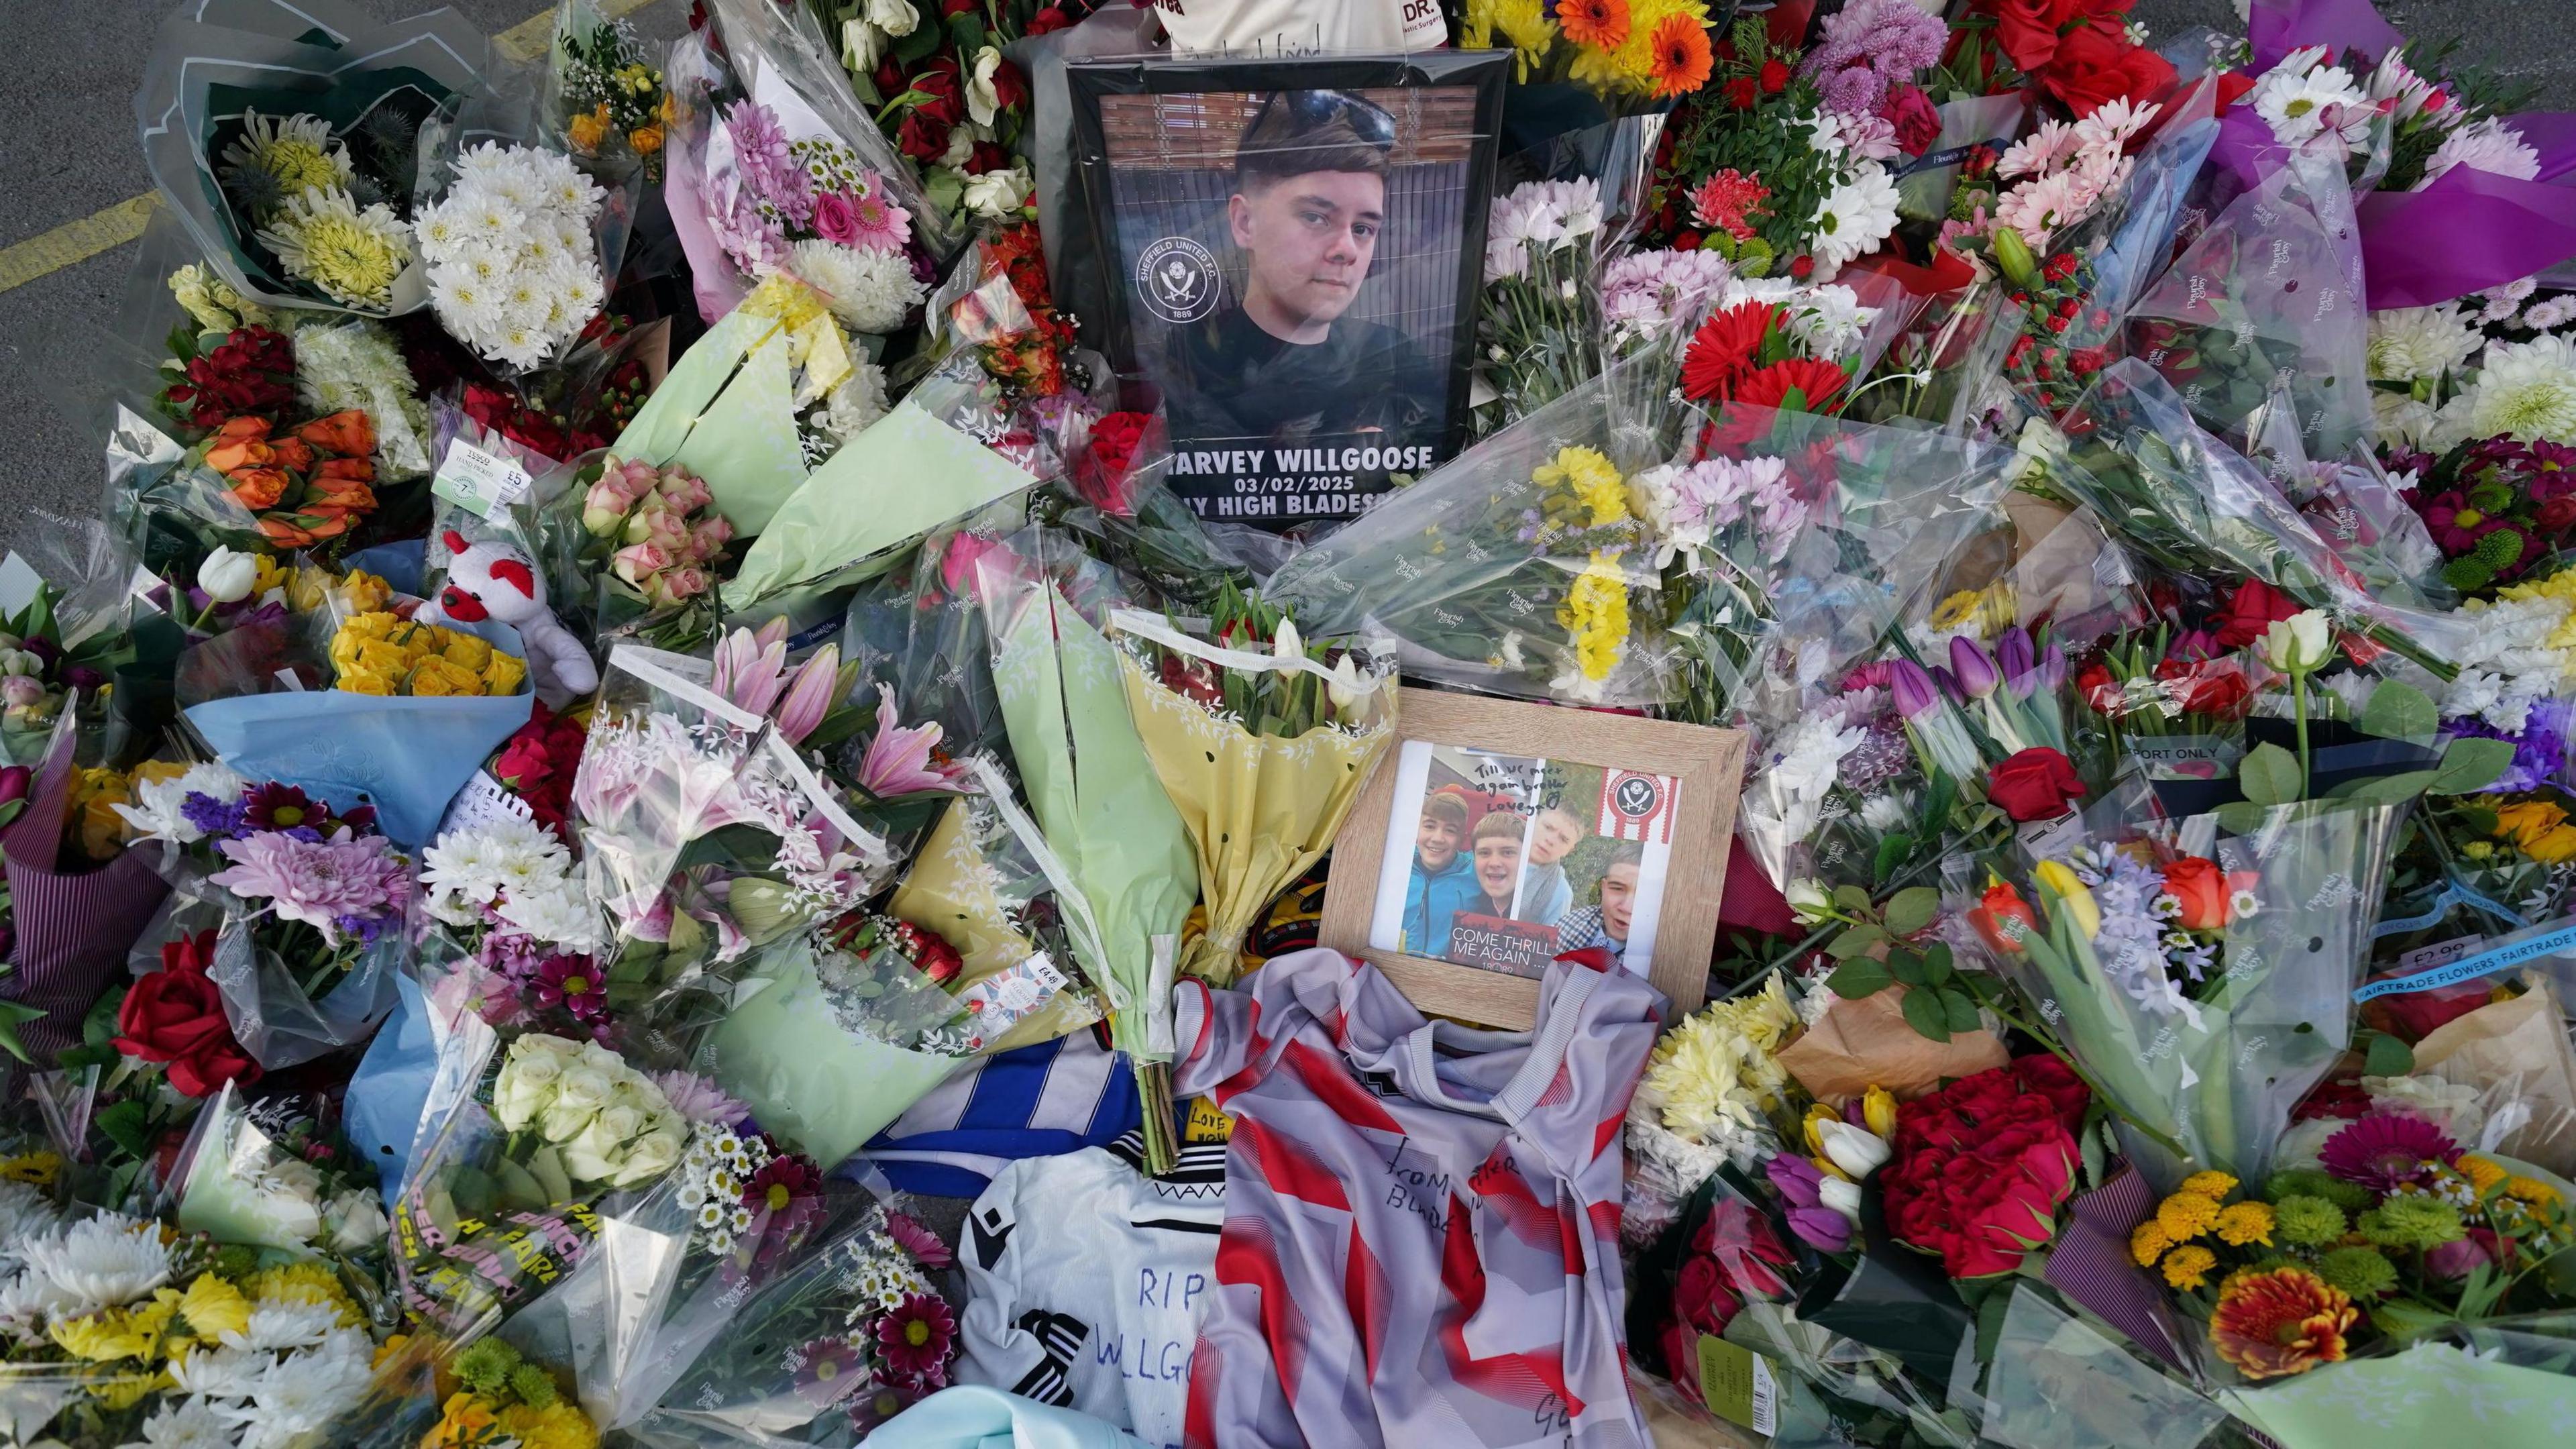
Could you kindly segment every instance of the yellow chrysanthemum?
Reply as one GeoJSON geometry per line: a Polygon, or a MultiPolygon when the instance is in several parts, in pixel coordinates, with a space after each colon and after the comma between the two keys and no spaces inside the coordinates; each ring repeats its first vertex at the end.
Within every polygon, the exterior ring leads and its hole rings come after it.
{"type": "Polygon", "coordinates": [[[2505,1195],[2522,1202],[2541,1207],[2554,1205],[2561,1200],[2558,1191],[2547,1184],[2526,1176],[2514,1175],[2507,1178],[2504,1190],[2505,1195]]]}
{"type": "Polygon", "coordinates": [[[1700,0],[1630,0],[1630,28],[1622,45],[1607,51],[1584,46],[1577,51],[1569,70],[1570,78],[1604,92],[1623,91],[1638,95],[1652,95],[1656,86],[1653,34],[1667,19],[1679,15],[1705,26],[1708,7],[1700,0]]]}
{"type": "Polygon", "coordinates": [[[2156,1222],[2175,1243],[2186,1243],[2207,1233],[2218,1219],[2219,1207],[2215,1199],[2196,1193],[2178,1192],[2163,1201],[2157,1209],[2156,1222]]]}
{"type": "Polygon", "coordinates": [[[498,1416],[499,1428],[519,1441],[520,1449],[596,1449],[601,1439],[598,1430],[581,1410],[566,1402],[559,1401],[542,1409],[533,1409],[523,1404],[504,1409],[498,1416]]]}
{"type": "Polygon", "coordinates": [[[1617,668],[1630,631],[1627,588],[1614,551],[1596,550],[1570,586],[1556,617],[1573,642],[1580,680],[1596,687],[1617,668]]]}
{"type": "Polygon", "coordinates": [[[292,197],[257,235],[289,275],[308,282],[342,305],[385,309],[392,304],[392,286],[411,262],[411,243],[406,226],[381,202],[360,210],[344,190],[314,188],[292,197]]]}
{"type": "Polygon", "coordinates": [[[215,1274],[205,1273],[196,1278],[179,1301],[179,1310],[192,1332],[200,1338],[212,1339],[243,1332],[247,1327],[251,1309],[251,1303],[237,1287],[215,1274]]]}
{"type": "Polygon", "coordinates": [[[2224,1172],[2213,1170],[2204,1170],[2188,1175],[2179,1186],[2178,1191],[2206,1196],[2214,1200],[2222,1200],[2240,1184],[2238,1179],[2224,1172]]]}
{"type": "Polygon", "coordinates": [[[1560,449],[1552,462],[1539,466],[1531,476],[1542,487],[1563,488],[1580,504],[1588,516],[1584,526],[1593,528],[1610,527],[1630,519],[1626,482],[1615,466],[1597,450],[1579,446],[1560,449]]]}
{"type": "Polygon", "coordinates": [[[110,1410],[120,1412],[132,1407],[146,1396],[171,1386],[167,1373],[157,1368],[149,1372],[130,1372],[88,1382],[85,1386],[92,1396],[110,1410]]]}
{"type": "Polygon", "coordinates": [[[2275,1212],[2269,1204],[2255,1201],[2247,1201],[2227,1206],[2220,1211],[2214,1225],[2217,1236],[2224,1242],[2233,1246],[2257,1244],[2270,1247],[2275,1223],[2275,1212]]]}
{"type": "Polygon", "coordinates": [[[2187,1290],[2200,1288],[2206,1283],[2208,1273],[2216,1267],[2217,1260],[2213,1251],[2196,1244],[2186,1244],[2172,1250],[2164,1259],[2161,1270],[2165,1279],[2174,1288],[2187,1290]]]}
{"type": "Polygon", "coordinates": [[[1462,24],[1462,48],[1473,49],[1512,48],[1515,52],[1516,79],[1526,79],[1532,67],[1542,65],[1557,35],[1539,0],[1469,0],[1462,24]]]}
{"type": "Polygon", "coordinates": [[[163,1287],[149,1302],[128,1308],[111,1309],[50,1324],[49,1334],[60,1347],[77,1357],[101,1363],[127,1359],[144,1360],[156,1357],[162,1336],[168,1329],[181,1297],[177,1292],[163,1287]]]}
{"type": "Polygon", "coordinates": [[[1694,1142],[1708,1142],[1730,1128],[1754,1128],[1778,1104],[1790,1078],[1775,1056],[1779,1047],[1799,1025],[1799,1017],[1776,974],[1761,991],[1713,1005],[1688,1018],[1665,1035],[1652,1054],[1643,1086],[1661,1103],[1663,1128],[1694,1142]]]}
{"type": "Polygon", "coordinates": [[[227,178],[240,185],[254,178],[262,178],[277,195],[296,196],[311,188],[335,188],[348,186],[354,175],[351,159],[321,118],[308,114],[272,116],[249,111],[244,114],[244,131],[223,153],[227,178]]]}
{"type": "Polygon", "coordinates": [[[2169,1248],[2174,1246],[2173,1240],[2154,1219],[2140,1223],[2133,1231],[2130,1246],[2133,1261],[2140,1267],[2152,1266],[2169,1248]]]}
{"type": "Polygon", "coordinates": [[[364,1327],[364,1316],[347,1295],[333,1271],[317,1262],[302,1261],[258,1270],[243,1281],[242,1288],[257,1304],[300,1303],[332,1308],[345,1328],[364,1327]]]}
{"type": "Polygon", "coordinates": [[[2456,1165],[2457,1169],[2481,1198],[2497,1186],[2506,1182],[2509,1175],[2506,1169],[2489,1159],[2472,1154],[2463,1156],[2456,1165]]]}

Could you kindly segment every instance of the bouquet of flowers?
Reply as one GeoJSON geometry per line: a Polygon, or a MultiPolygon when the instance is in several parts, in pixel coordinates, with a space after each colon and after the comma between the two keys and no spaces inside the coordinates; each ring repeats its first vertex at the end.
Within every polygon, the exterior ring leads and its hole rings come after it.
{"type": "Polygon", "coordinates": [[[604,20],[592,0],[564,0],[557,9],[547,86],[549,130],[563,137],[574,156],[597,173],[617,178],[639,171],[649,184],[661,181],[666,141],[675,110],[661,70],[649,62],[650,51],[627,20],[604,20]]]}
{"type": "Polygon", "coordinates": [[[734,536],[733,524],[715,509],[708,485],[677,463],[662,468],[609,453],[587,462],[572,476],[580,507],[579,573],[596,581],[597,598],[592,610],[595,633],[606,638],[645,629],[662,642],[677,645],[696,640],[670,637],[674,628],[699,637],[712,626],[693,619],[692,601],[711,600],[718,560],[734,536]]]}
{"type": "Polygon", "coordinates": [[[389,610],[356,613],[342,622],[332,636],[328,652],[336,674],[332,688],[358,694],[427,698],[516,695],[526,686],[527,662],[474,635],[428,623],[412,622],[389,610]]]}
{"type": "Polygon", "coordinates": [[[203,969],[222,992],[226,1009],[250,1053],[271,1069],[297,1064],[362,1038],[393,1004],[393,987],[415,897],[410,862],[378,828],[372,806],[341,810],[291,784],[243,779],[222,765],[204,765],[172,779],[139,785],[135,805],[116,807],[142,841],[165,842],[165,871],[178,885],[162,935],[146,934],[153,943],[213,927],[219,932],[203,969]]]}
{"type": "Polygon", "coordinates": [[[1484,270],[1484,294],[1478,317],[1479,431],[1489,432],[1558,397],[1599,370],[1600,300],[1595,286],[1603,221],[1598,182],[1588,177],[1566,182],[1538,181],[1523,184],[1492,201],[1484,270]]]}
{"type": "Polygon", "coordinates": [[[453,179],[438,200],[422,205],[414,225],[431,302],[443,327],[487,360],[521,372],[538,369],[585,337],[606,296],[606,280],[594,233],[606,194],[565,155],[533,147],[483,142],[452,158],[453,179]]]}
{"type": "Polygon", "coordinates": [[[1646,460],[1663,461],[1645,400],[1635,400],[1647,422],[1631,427],[1624,414],[1653,364],[1643,360],[1616,366],[1486,440],[1289,562],[1268,581],[1266,595],[1321,637],[1355,635],[1372,625],[1397,636],[1397,660],[1409,673],[1496,692],[1593,704],[1649,705],[1669,695],[1653,529],[1633,508],[1630,478],[1646,460]]]}
{"type": "Polygon", "coordinates": [[[376,508],[374,455],[379,445],[368,413],[346,409],[288,428],[282,419],[296,398],[293,343],[286,335],[255,324],[235,329],[211,345],[182,331],[172,338],[174,357],[188,378],[164,390],[163,406],[190,428],[206,430],[190,456],[221,479],[231,499],[252,518],[256,540],[272,548],[303,548],[343,536],[376,508]]]}
{"type": "MultiPolygon", "coordinates": [[[[474,1341],[453,1354],[433,1383],[452,1377],[455,1387],[442,1402],[426,1433],[414,1440],[406,1433],[399,1449],[460,1449],[506,1441],[524,1446],[596,1444],[600,1428],[575,1403],[565,1398],[556,1374],[507,1340],[487,1337],[474,1341]]],[[[417,1427],[403,1421],[405,1430],[417,1427]]]]}
{"type": "Polygon", "coordinates": [[[1,1296],[11,1305],[13,1338],[0,1355],[0,1379],[9,1430],[23,1441],[193,1443],[285,1446],[317,1439],[365,1398],[374,1350],[367,1319],[329,1266],[314,1260],[264,1267],[247,1248],[219,1248],[201,1236],[170,1233],[156,1222],[108,1213],[51,1224],[21,1208],[13,1225],[22,1231],[1,1296]]]}
{"type": "Polygon", "coordinates": [[[606,947],[598,914],[573,870],[570,852],[555,833],[496,808],[454,822],[423,852],[423,910],[449,930],[477,982],[471,987],[483,1018],[495,1026],[544,1026],[563,1035],[591,1033],[604,1039],[612,1024],[604,971],[598,959],[606,947]]]}
{"type": "Polygon", "coordinates": [[[839,58],[860,101],[875,110],[878,126],[920,178],[923,192],[950,234],[963,234],[969,221],[1009,223],[1023,219],[1034,188],[1026,156],[1033,108],[1032,86],[1019,64],[1003,54],[1018,42],[1066,28],[1088,7],[1003,0],[928,17],[910,0],[807,0],[826,38],[838,41],[839,58]]]}
{"type": "Polygon", "coordinates": [[[182,1229],[209,1235],[214,1241],[302,1254],[321,1249],[344,1258],[370,1257],[383,1248],[387,1224],[371,1167],[335,1133],[286,1098],[246,1103],[237,1078],[199,1115],[173,1175],[174,1218],[182,1229]]]}
{"type": "Polygon", "coordinates": [[[1321,859],[1393,738],[1396,707],[1393,669],[1349,644],[1304,641],[1285,612],[1222,588],[1211,612],[1212,645],[1183,632],[1166,620],[1131,610],[1115,611],[1111,622],[1121,648],[1121,676],[1141,740],[1196,849],[1206,931],[1185,945],[1177,969],[1224,986],[1239,970],[1242,941],[1266,905],[1321,859]]]}
{"type": "Polygon", "coordinates": [[[1458,42],[1462,49],[1512,49],[1517,79],[1524,82],[1574,82],[1608,103],[1625,108],[1691,95],[1710,83],[1713,59],[1706,6],[1699,0],[1597,0],[1571,10],[1550,12],[1497,0],[1477,0],[1464,9],[1458,42]]]}

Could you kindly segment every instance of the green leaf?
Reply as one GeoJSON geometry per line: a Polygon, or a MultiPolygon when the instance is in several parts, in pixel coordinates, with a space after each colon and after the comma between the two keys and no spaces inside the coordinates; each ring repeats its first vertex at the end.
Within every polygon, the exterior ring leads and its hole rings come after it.
{"type": "Polygon", "coordinates": [[[2411,1075],[2414,1065],[2413,1051],[2405,1042],[2393,1035],[2378,1034],[2373,1037],[2367,1051],[2365,1069],[2367,1075],[2391,1077],[2411,1075]]]}
{"type": "Polygon", "coordinates": [[[1845,911],[1855,914],[1868,914],[1871,907],[1871,900],[1867,890],[1855,884],[1846,883],[1833,888],[1832,899],[1836,906],[1845,911]]]}
{"type": "Polygon", "coordinates": [[[1884,917],[1888,931],[1895,936],[1908,936],[1926,928],[1938,914],[1940,901],[1939,891],[1929,886],[1914,886],[1898,892],[1889,900],[1884,917]]]}
{"type": "Polygon", "coordinates": [[[2233,835],[2248,835],[2260,830],[2266,818],[2268,808],[2248,801],[2232,801],[2223,804],[2214,812],[2221,827],[2233,835]]]}
{"type": "Polygon", "coordinates": [[[2382,682],[2373,692],[2356,725],[2364,733],[2385,738],[2429,738],[2438,730],[2439,716],[2434,702],[2420,690],[2402,681],[2382,682]]]}
{"type": "Polygon", "coordinates": [[[2416,770],[2346,782],[2329,793],[2331,798],[2356,800],[2367,804],[2401,804],[2409,802],[2424,794],[2437,778],[2436,771],[2416,770]]]}
{"type": "Polygon", "coordinates": [[[1827,985],[1841,998],[1854,1000],[1873,995],[1887,988],[1894,979],[1883,964],[1873,959],[1864,957],[1849,961],[1836,969],[1827,979],[1827,985]]]}
{"type": "Polygon", "coordinates": [[[1874,863],[1873,876],[1875,882],[1883,885],[1904,862],[1912,852],[1914,841],[1910,834],[1899,832],[1885,837],[1878,846],[1874,863]]]}
{"type": "Polygon", "coordinates": [[[1886,961],[1887,968],[1894,978],[1910,987],[1920,988],[1927,985],[1923,958],[1914,952],[1903,950],[1891,950],[1886,961]]]}
{"type": "Polygon", "coordinates": [[[1866,923],[1848,929],[1828,943],[1824,949],[1828,955],[1837,960],[1848,960],[1884,942],[1887,938],[1885,932],[1878,926],[1866,923]]]}
{"type": "Polygon", "coordinates": [[[1966,1032],[1978,1030],[1983,1025],[1976,1000],[1963,991],[1950,989],[1937,993],[1946,1013],[1948,1026],[1954,1032],[1966,1032]]]}
{"type": "Polygon", "coordinates": [[[32,1060],[19,1038],[16,1028],[21,1023],[38,1019],[46,1014],[45,1009],[14,1002],[0,1001],[0,1048],[19,1061],[32,1064],[32,1060]]]}
{"type": "Polygon", "coordinates": [[[2429,793],[2452,795],[2473,793],[2489,787],[2511,767],[2516,745],[2509,741],[2480,738],[2453,739],[2445,748],[2440,765],[2433,780],[2426,788],[2429,793]]]}
{"type": "Polygon", "coordinates": [[[1947,984],[1956,976],[1952,951],[1946,943],[1934,942],[1924,953],[1926,979],[1931,985],[1939,986],[1947,984]]]}
{"type": "Polygon", "coordinates": [[[140,1100],[126,1099],[99,1111],[92,1119],[92,1125],[120,1149],[137,1159],[152,1156],[154,1145],[145,1104],[140,1100]]]}
{"type": "Polygon", "coordinates": [[[2280,746],[2268,743],[2257,746],[2244,757],[2237,770],[2240,787],[2248,802],[2266,806],[2283,804],[2301,799],[2304,794],[2304,778],[2295,755],[2280,746]]]}
{"type": "Polygon", "coordinates": [[[1907,1021],[1921,1036],[1937,1042],[1949,1042],[1951,1035],[1948,1014],[1937,993],[1926,990],[1908,991],[1902,1001],[1902,1011],[1907,1021]]]}

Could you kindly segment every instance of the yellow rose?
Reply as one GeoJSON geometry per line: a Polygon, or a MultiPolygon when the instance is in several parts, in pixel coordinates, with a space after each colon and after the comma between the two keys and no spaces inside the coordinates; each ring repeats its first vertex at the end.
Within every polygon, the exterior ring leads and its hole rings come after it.
{"type": "Polygon", "coordinates": [[[390,603],[393,590],[384,578],[353,568],[339,582],[337,593],[344,607],[353,611],[381,611],[390,603]]]}
{"type": "Polygon", "coordinates": [[[468,670],[480,672],[487,666],[494,652],[490,645],[475,635],[441,630],[443,647],[440,652],[445,659],[468,670]]]}
{"type": "Polygon", "coordinates": [[[483,673],[487,692],[494,696],[508,696],[516,693],[526,678],[526,665],[517,657],[495,649],[483,673]]]}
{"type": "Polygon", "coordinates": [[[115,769],[102,767],[79,770],[71,799],[77,826],[77,844],[84,857],[97,862],[111,859],[121,847],[127,835],[126,824],[115,808],[119,804],[131,805],[134,797],[126,777],[115,769]]]}
{"type": "Polygon", "coordinates": [[[389,677],[399,675],[415,661],[409,651],[390,641],[369,641],[359,645],[355,657],[348,667],[354,671],[381,674],[389,677]]]}
{"type": "Polygon", "coordinates": [[[341,691],[377,696],[391,696],[397,693],[394,682],[384,674],[362,669],[341,673],[336,686],[341,691]]]}
{"type": "Polygon", "coordinates": [[[569,138],[574,149],[582,153],[596,152],[605,136],[608,125],[605,105],[596,110],[574,116],[569,123],[569,138]]]}
{"type": "Polygon", "coordinates": [[[431,657],[420,662],[409,674],[406,693],[416,697],[451,697],[480,695],[484,692],[481,678],[443,658],[431,657]]]}

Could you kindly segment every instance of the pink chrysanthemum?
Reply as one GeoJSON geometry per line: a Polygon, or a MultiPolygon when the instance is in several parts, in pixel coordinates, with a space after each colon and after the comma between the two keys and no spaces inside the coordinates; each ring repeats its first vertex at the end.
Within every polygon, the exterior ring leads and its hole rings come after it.
{"type": "Polygon", "coordinates": [[[251,901],[264,901],[278,917],[311,925],[335,948],[344,933],[369,929],[366,923],[394,914],[408,887],[408,872],[381,835],[351,839],[344,830],[336,839],[310,843],[276,831],[218,843],[230,867],[209,877],[211,883],[251,901]]]}
{"type": "Polygon", "coordinates": [[[955,1337],[955,1318],[949,1306],[937,1295],[913,1295],[878,1319],[875,1330],[878,1353],[890,1374],[917,1382],[944,1377],[945,1364],[955,1337]]]}
{"type": "Polygon", "coordinates": [[[944,1269],[954,1265],[954,1255],[948,1246],[931,1230],[908,1215],[898,1212],[889,1212],[886,1221],[886,1233],[909,1254],[927,1268],[944,1269]]]}

